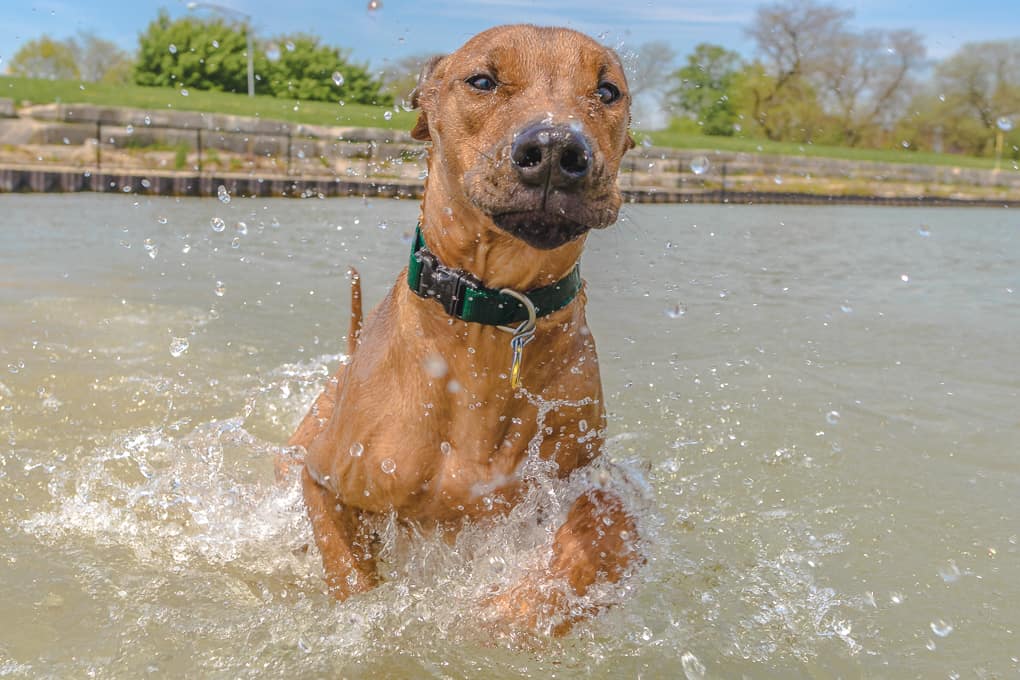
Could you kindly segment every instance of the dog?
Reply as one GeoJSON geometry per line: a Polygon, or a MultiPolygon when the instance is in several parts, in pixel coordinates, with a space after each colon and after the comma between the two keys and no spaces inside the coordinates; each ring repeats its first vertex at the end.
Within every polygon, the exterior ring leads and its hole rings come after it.
{"type": "MultiPolygon", "coordinates": [[[[487,29],[447,56],[434,58],[424,66],[411,103],[420,112],[411,136],[431,143],[419,228],[409,266],[367,319],[362,319],[360,282],[353,273],[349,363],[341,366],[292,436],[289,445],[304,448],[302,489],[329,590],[340,601],[378,584],[374,538],[366,520],[373,515],[392,513],[409,526],[455,531],[463,523],[507,512],[526,494],[529,482],[522,470],[539,423],[536,398],[560,405],[545,414],[539,456],[563,478],[587,468],[600,453],[605,416],[596,349],[585,319],[585,295],[577,266],[588,231],[614,224],[622,201],[616,179],[623,154],[634,145],[629,133],[630,101],[624,70],[615,52],[570,29],[513,25],[487,29]]],[[[563,634],[590,612],[575,612],[568,603],[600,581],[615,583],[641,562],[636,522],[617,495],[595,480],[573,504],[555,535],[552,558],[546,568],[489,601],[509,618],[530,627],[563,634]]]]}

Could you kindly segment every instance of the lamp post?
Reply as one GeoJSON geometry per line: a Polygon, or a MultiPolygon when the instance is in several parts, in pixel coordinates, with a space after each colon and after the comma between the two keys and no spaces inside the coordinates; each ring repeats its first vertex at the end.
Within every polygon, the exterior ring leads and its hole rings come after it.
{"type": "Polygon", "coordinates": [[[247,45],[247,74],[248,96],[254,96],[253,40],[252,33],[251,16],[238,10],[213,3],[207,2],[188,2],[186,6],[189,10],[202,9],[206,9],[228,15],[232,15],[240,17],[245,30],[247,45]]]}
{"type": "Polygon", "coordinates": [[[1001,116],[996,120],[997,133],[996,135],[995,150],[996,157],[995,168],[996,173],[1000,170],[1000,166],[1005,134],[1011,132],[1014,127],[1014,122],[1011,116],[1001,116]]]}

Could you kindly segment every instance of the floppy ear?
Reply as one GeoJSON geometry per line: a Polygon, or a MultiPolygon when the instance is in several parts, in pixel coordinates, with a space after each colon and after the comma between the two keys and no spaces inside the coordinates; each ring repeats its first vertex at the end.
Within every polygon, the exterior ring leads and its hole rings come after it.
{"type": "MultiPolygon", "coordinates": [[[[437,55],[428,59],[423,66],[418,78],[417,84],[411,95],[410,103],[413,108],[421,109],[421,98],[423,93],[437,66],[443,59],[444,55],[437,55]]],[[[427,115],[424,110],[420,110],[417,121],[411,132],[412,138],[423,141],[431,139],[429,131],[427,115]]]]}

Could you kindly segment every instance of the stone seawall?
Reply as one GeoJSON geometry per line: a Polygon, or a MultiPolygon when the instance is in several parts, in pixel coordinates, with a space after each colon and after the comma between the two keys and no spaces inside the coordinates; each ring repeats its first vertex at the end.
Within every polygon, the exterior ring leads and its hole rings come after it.
{"type": "MultiPolygon", "coordinates": [[[[427,147],[400,130],[304,125],[256,118],[187,111],[149,110],[79,104],[49,104],[22,108],[2,107],[8,117],[0,117],[0,191],[122,191],[179,195],[214,195],[219,184],[234,183],[243,195],[389,195],[417,195],[421,190],[427,147]]],[[[1008,205],[1020,201],[1020,167],[1008,160],[1000,171],[952,166],[870,162],[810,157],[648,147],[642,145],[624,156],[619,184],[632,201],[731,202],[748,200],[793,202],[952,205],[1008,205]]]]}
{"type": "MultiPolygon", "coordinates": [[[[222,188],[234,197],[273,197],[318,198],[345,196],[420,199],[425,185],[421,182],[395,180],[387,181],[334,178],[299,178],[284,176],[265,176],[140,172],[83,172],[71,169],[40,169],[0,166],[0,193],[57,193],[88,192],[175,196],[216,197],[222,188]]],[[[625,202],[634,203],[768,204],[925,206],[993,207],[1000,208],[1020,207],[1020,200],[946,198],[942,197],[892,197],[849,195],[831,195],[791,192],[758,192],[714,190],[694,191],[662,189],[653,187],[637,189],[622,187],[625,202]]]]}

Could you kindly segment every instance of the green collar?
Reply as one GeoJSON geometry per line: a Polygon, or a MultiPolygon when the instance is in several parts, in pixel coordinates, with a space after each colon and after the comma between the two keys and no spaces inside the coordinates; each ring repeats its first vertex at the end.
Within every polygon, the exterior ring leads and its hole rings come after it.
{"type": "MultiPolygon", "coordinates": [[[[513,296],[497,290],[484,287],[479,279],[464,271],[447,267],[427,248],[419,224],[412,247],[407,278],[410,289],[420,297],[436,299],[444,308],[448,314],[464,321],[501,326],[529,320],[529,312],[525,305],[513,296]]],[[[534,304],[536,316],[541,317],[567,306],[575,297],[582,287],[579,266],[575,266],[566,277],[550,285],[528,291],[523,294],[534,304]]]]}

